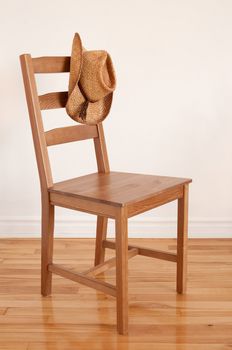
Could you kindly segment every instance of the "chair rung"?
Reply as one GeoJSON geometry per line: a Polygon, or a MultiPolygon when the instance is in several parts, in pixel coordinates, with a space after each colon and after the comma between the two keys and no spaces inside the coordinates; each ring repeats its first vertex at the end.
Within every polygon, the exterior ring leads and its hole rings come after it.
{"type": "Polygon", "coordinates": [[[98,137],[98,134],[97,129],[95,125],[75,125],[73,126],[63,127],[50,130],[46,132],[45,133],[46,142],[47,146],[56,145],[70,142],[84,140],[98,137]]]}
{"type": "Polygon", "coordinates": [[[51,272],[71,280],[85,285],[110,295],[112,296],[116,296],[116,287],[106,282],[97,280],[91,277],[85,275],[81,273],[73,272],[55,264],[49,264],[47,269],[51,272]]]}
{"type": "MultiPolygon", "coordinates": [[[[177,262],[177,254],[165,252],[163,251],[155,250],[143,247],[136,246],[132,245],[128,245],[128,249],[132,249],[134,248],[138,250],[138,255],[140,255],[155,258],[168,261],[177,262]]],[[[103,243],[103,247],[111,249],[115,249],[116,247],[116,243],[108,240],[104,240],[103,243]]]]}
{"type": "Polygon", "coordinates": [[[68,92],[64,91],[66,92],[53,92],[42,95],[39,96],[40,109],[43,110],[55,109],[60,108],[64,108],[67,102],[68,96],[68,92]]]}
{"type": "MultiPolygon", "coordinates": [[[[116,257],[112,257],[114,258],[109,259],[106,261],[85,271],[82,273],[85,275],[91,276],[91,275],[95,276],[115,266],[116,264],[116,257]]],[[[137,248],[133,248],[128,251],[128,259],[129,259],[137,255],[138,254],[138,250],[137,248]]]]}
{"type": "Polygon", "coordinates": [[[70,57],[68,56],[45,56],[41,57],[38,57],[32,58],[33,68],[34,73],[56,73],[69,72],[70,68],[70,57]]]}

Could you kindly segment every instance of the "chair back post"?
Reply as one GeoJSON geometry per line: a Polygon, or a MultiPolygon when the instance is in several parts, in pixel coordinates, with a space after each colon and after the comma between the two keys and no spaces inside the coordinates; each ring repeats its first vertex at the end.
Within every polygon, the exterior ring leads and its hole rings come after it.
{"type": "Polygon", "coordinates": [[[103,127],[102,123],[98,123],[100,124],[97,124],[98,136],[97,138],[94,138],[94,142],[95,152],[97,162],[98,172],[101,173],[106,173],[110,172],[110,168],[109,163],[107,151],[105,139],[103,127]]]}
{"type": "Polygon", "coordinates": [[[30,120],[38,168],[42,194],[47,195],[48,188],[52,187],[53,183],[52,173],[49,158],[47,147],[64,143],[88,139],[93,139],[94,143],[98,172],[102,173],[106,173],[110,171],[103,127],[101,123],[97,125],[78,125],[53,129],[45,132],[44,129],[41,110],[60,108],[65,108],[68,92],[53,92],[38,96],[35,77],[35,73],[56,73],[69,72],[70,62],[70,57],[44,57],[32,58],[30,54],[22,54],[20,58],[21,65],[30,120]]]}
{"type": "Polygon", "coordinates": [[[42,193],[52,186],[53,182],[51,168],[48,153],[45,136],[42,118],[37,90],[34,73],[32,59],[30,54],[25,54],[20,56],[20,59],[22,71],[26,97],[31,126],[32,133],[38,168],[42,193]]]}

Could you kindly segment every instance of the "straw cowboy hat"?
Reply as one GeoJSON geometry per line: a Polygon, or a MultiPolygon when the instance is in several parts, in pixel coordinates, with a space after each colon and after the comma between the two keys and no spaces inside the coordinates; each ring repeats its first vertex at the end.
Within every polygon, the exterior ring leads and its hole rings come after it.
{"type": "Polygon", "coordinates": [[[88,51],[83,48],[79,34],[76,33],[73,40],[70,68],[69,84],[68,99],[66,105],[67,114],[73,119],[78,122],[91,125],[96,124],[104,120],[109,113],[116,83],[116,79],[111,57],[107,52],[102,50],[92,51],[88,51]]]}

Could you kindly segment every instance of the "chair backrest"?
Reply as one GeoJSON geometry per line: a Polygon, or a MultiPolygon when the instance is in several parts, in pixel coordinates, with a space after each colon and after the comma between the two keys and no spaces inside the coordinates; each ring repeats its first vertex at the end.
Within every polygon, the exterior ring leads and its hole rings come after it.
{"type": "Polygon", "coordinates": [[[98,172],[109,172],[109,165],[105,141],[103,128],[102,124],[90,126],[86,125],[79,125],[56,128],[45,132],[44,129],[41,110],[64,108],[67,100],[68,92],[53,92],[38,96],[35,77],[36,73],[56,73],[69,72],[70,66],[70,57],[46,57],[32,58],[30,54],[22,54],[20,58],[27,102],[36,155],[41,187],[42,191],[47,191],[47,189],[53,185],[53,181],[47,146],[88,139],[93,139],[94,143],[98,169],[98,172]]]}

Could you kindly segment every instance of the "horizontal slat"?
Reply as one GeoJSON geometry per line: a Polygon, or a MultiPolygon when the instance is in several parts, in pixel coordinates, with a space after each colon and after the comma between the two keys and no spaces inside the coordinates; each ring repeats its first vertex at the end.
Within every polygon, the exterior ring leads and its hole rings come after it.
{"type": "MultiPolygon", "coordinates": [[[[166,252],[152,249],[148,248],[131,245],[128,245],[128,249],[133,249],[133,248],[138,250],[138,254],[141,255],[145,256],[159,259],[164,260],[175,262],[177,261],[177,255],[173,253],[166,252]]],[[[115,249],[116,245],[115,242],[107,240],[104,240],[103,243],[103,247],[113,249],[115,249]]]]}
{"type": "Polygon", "coordinates": [[[60,144],[76,141],[84,140],[98,137],[97,127],[95,125],[91,126],[85,125],[77,125],[75,126],[63,127],[50,130],[46,132],[45,133],[46,142],[47,146],[55,145],[60,144]]]}
{"type": "Polygon", "coordinates": [[[76,282],[83,284],[91,288],[93,288],[100,291],[113,296],[116,296],[116,287],[110,284],[103,281],[95,280],[97,279],[87,276],[86,276],[80,273],[74,272],[67,270],[60,266],[55,264],[50,264],[47,269],[51,272],[73,281],[76,282]]]}
{"type": "Polygon", "coordinates": [[[53,205],[71,209],[96,215],[100,215],[106,217],[115,219],[115,218],[117,214],[118,207],[116,206],[109,205],[105,203],[99,202],[98,200],[88,199],[81,197],[82,196],[76,197],[71,195],[67,195],[67,193],[61,191],[60,193],[55,192],[54,193],[52,188],[53,187],[49,188],[50,196],[50,201],[53,205]]]}
{"type": "Polygon", "coordinates": [[[183,184],[178,185],[180,186],[175,186],[155,195],[143,200],[134,203],[130,203],[128,206],[128,217],[131,217],[147,211],[155,208],[162,205],[178,199],[182,197],[183,195],[183,184]]]}
{"type": "MultiPolygon", "coordinates": [[[[114,257],[110,259],[109,259],[106,261],[85,271],[84,270],[83,274],[92,276],[91,275],[95,276],[106,271],[112,267],[114,267],[116,264],[116,258],[114,257]]],[[[129,249],[128,254],[128,259],[129,259],[137,255],[138,253],[138,249],[129,249]]]]}
{"type": "Polygon", "coordinates": [[[70,56],[52,56],[48,57],[44,56],[45,57],[40,57],[32,58],[34,73],[54,73],[69,72],[70,70],[70,56]]]}
{"type": "Polygon", "coordinates": [[[68,97],[68,92],[64,91],[66,92],[55,92],[49,93],[42,95],[39,96],[40,108],[42,110],[55,109],[60,108],[64,108],[66,105],[68,97]]]}
{"type": "Polygon", "coordinates": [[[150,257],[158,259],[170,261],[175,262],[177,261],[177,256],[176,254],[162,251],[150,249],[148,248],[140,247],[138,248],[139,252],[139,255],[150,257]]]}

